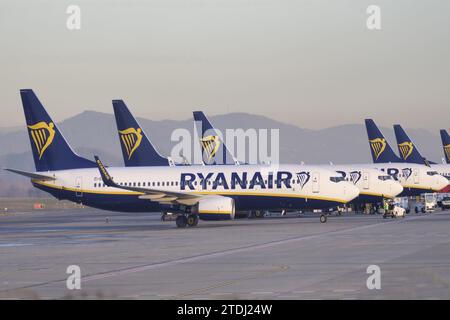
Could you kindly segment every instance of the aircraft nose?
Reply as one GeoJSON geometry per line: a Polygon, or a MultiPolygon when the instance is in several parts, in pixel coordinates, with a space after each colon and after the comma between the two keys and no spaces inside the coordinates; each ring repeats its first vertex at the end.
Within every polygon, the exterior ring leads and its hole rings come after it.
{"type": "Polygon", "coordinates": [[[403,192],[403,186],[398,182],[391,181],[391,189],[390,187],[391,192],[390,196],[393,197],[397,196],[398,195],[402,192],[403,192]]]}
{"type": "Polygon", "coordinates": [[[359,192],[359,188],[358,188],[352,183],[345,182],[344,189],[344,199],[348,202],[352,201],[354,199],[359,196],[360,190],[359,192]]]}
{"type": "Polygon", "coordinates": [[[443,189],[449,185],[450,183],[450,181],[446,178],[440,175],[439,174],[436,184],[436,190],[439,191],[443,189]]]}

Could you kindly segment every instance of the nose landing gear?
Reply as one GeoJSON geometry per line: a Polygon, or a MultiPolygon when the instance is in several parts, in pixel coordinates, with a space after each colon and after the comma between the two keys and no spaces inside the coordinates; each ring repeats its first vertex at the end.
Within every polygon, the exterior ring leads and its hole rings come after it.
{"type": "Polygon", "coordinates": [[[327,216],[323,214],[321,214],[320,217],[320,222],[322,223],[326,223],[327,221],[327,216]]]}

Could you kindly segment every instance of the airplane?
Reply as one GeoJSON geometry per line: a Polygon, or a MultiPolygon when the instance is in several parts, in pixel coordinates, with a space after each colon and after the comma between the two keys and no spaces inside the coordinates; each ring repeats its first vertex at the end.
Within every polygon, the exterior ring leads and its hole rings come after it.
{"type": "Polygon", "coordinates": [[[446,130],[442,129],[441,128],[440,133],[442,142],[445,158],[446,163],[449,164],[450,164],[450,136],[446,130]]]}
{"type": "MultiPolygon", "coordinates": [[[[334,207],[349,202],[359,195],[359,190],[352,184],[336,176],[334,172],[315,166],[280,165],[274,170],[269,166],[254,165],[238,166],[219,165],[213,166],[158,166],[136,167],[114,167],[106,168],[96,156],[95,162],[79,156],[71,148],[31,88],[20,90],[36,172],[30,172],[14,169],[5,169],[11,172],[30,178],[33,186],[50,194],[59,199],[65,199],[92,207],[106,210],[128,212],[160,212],[166,210],[177,212],[176,227],[196,226],[199,220],[232,220],[236,212],[243,211],[276,209],[280,208],[315,209],[334,207]]],[[[320,222],[326,222],[326,216],[321,215],[320,222]]]]}
{"type": "MultiPolygon", "coordinates": [[[[449,181],[448,183],[450,184],[450,164],[438,164],[434,162],[428,160],[422,156],[419,150],[400,125],[394,125],[394,129],[398,147],[399,153],[404,161],[407,163],[412,163],[423,164],[423,163],[443,176],[449,181]]],[[[448,186],[443,190],[447,190],[450,186],[448,186]]]]}
{"type": "Polygon", "coordinates": [[[160,155],[138,122],[133,116],[126,105],[123,100],[113,100],[112,103],[122,152],[124,163],[126,167],[153,166],[173,166],[178,165],[169,157],[166,158],[160,155]]]}
{"type": "Polygon", "coordinates": [[[403,187],[403,192],[398,196],[418,196],[423,193],[432,192],[438,192],[447,186],[448,181],[435,170],[423,164],[411,163],[407,163],[396,155],[387,141],[372,119],[366,119],[365,122],[372,158],[374,163],[373,167],[378,169],[386,173],[401,183],[403,187]]]}
{"type": "MultiPolygon", "coordinates": [[[[352,203],[382,203],[384,198],[388,198],[392,199],[403,191],[401,184],[393,179],[388,175],[367,165],[336,165],[319,165],[328,170],[335,171],[344,179],[353,183],[359,190],[359,196],[352,200],[352,203]]],[[[216,130],[212,126],[205,114],[199,110],[194,113],[194,119],[201,124],[203,130],[202,137],[198,131],[200,141],[205,141],[205,134],[209,137],[215,135],[212,140],[213,140],[222,145],[224,150],[228,150],[216,130]]],[[[213,157],[211,160],[216,161],[213,157]]],[[[202,145],[204,149],[206,148],[202,145]]]]}

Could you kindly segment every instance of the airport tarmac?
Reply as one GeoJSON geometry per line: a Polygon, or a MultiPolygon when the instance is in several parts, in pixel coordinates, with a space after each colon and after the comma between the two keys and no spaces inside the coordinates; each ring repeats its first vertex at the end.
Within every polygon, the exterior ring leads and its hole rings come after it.
{"type": "Polygon", "coordinates": [[[329,218],[326,224],[319,223],[318,217],[311,214],[301,217],[276,217],[216,222],[200,222],[197,228],[176,229],[174,222],[161,222],[159,214],[117,213],[90,209],[80,210],[75,209],[60,211],[40,211],[0,215],[0,299],[22,298],[27,299],[79,299],[110,298],[137,299],[450,299],[450,211],[440,211],[430,214],[411,214],[403,219],[384,219],[379,215],[361,215],[349,214],[329,218]],[[81,269],[81,290],[69,290],[66,286],[66,270],[69,265],[78,265],[81,269]],[[368,265],[379,265],[381,272],[381,289],[368,290],[366,283],[370,275],[366,273],[368,265]]]}

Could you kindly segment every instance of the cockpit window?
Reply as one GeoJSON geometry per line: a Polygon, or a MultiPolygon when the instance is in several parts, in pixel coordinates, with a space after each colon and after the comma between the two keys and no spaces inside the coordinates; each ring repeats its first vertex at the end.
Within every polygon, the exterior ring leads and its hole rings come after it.
{"type": "Polygon", "coordinates": [[[426,173],[430,176],[438,175],[438,172],[436,171],[429,171],[426,173]]]}
{"type": "Polygon", "coordinates": [[[378,176],[378,179],[384,181],[393,179],[392,178],[392,177],[388,175],[382,175],[378,176]]]}
{"type": "Polygon", "coordinates": [[[340,176],[338,177],[330,177],[330,181],[337,183],[343,181],[345,181],[345,178],[340,176]]]}

